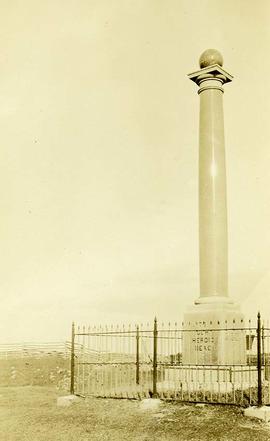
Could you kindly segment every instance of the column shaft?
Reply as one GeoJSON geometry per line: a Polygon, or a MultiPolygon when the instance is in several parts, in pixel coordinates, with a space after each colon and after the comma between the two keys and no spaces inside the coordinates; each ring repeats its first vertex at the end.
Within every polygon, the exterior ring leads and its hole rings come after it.
{"type": "Polygon", "coordinates": [[[224,139],[223,102],[223,92],[221,86],[222,82],[215,79],[202,82],[200,92],[200,120],[199,143],[199,229],[200,251],[200,297],[214,297],[212,296],[224,297],[228,296],[228,269],[227,246],[227,217],[226,184],[225,148],[224,139]]]}

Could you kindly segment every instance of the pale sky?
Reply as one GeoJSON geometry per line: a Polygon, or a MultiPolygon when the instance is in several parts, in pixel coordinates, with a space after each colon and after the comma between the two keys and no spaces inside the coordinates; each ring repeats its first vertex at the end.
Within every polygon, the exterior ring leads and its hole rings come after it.
{"type": "Polygon", "coordinates": [[[229,294],[242,305],[243,311],[254,316],[259,307],[266,318],[270,318],[270,45],[270,2],[266,0],[186,0],[0,0],[0,49],[1,205],[1,275],[0,342],[68,339],[72,320],[79,324],[151,322],[156,314],[160,320],[181,321],[184,311],[199,295],[198,240],[198,131],[199,99],[196,86],[185,75],[198,69],[198,58],[206,48],[217,48],[224,56],[224,69],[234,76],[233,82],[224,86],[224,101],[227,171],[229,242],[229,294]]]}

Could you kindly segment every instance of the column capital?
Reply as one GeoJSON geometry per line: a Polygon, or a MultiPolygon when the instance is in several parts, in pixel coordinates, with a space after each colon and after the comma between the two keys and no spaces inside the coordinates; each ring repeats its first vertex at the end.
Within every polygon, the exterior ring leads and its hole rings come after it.
{"type": "Polygon", "coordinates": [[[215,80],[221,82],[221,84],[224,84],[232,81],[233,77],[232,75],[227,72],[218,64],[214,64],[209,66],[208,66],[197,71],[192,73],[188,74],[188,78],[192,81],[194,81],[199,87],[202,82],[203,82],[207,80],[215,80]]]}

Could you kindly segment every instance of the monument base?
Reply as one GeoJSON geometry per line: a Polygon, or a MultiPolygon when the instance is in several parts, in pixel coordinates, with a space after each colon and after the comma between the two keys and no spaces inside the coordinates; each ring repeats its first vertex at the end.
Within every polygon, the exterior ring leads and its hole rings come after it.
{"type": "Polygon", "coordinates": [[[216,298],[210,303],[204,302],[204,299],[199,299],[194,306],[190,307],[188,311],[184,314],[183,337],[183,342],[182,363],[194,365],[242,365],[246,364],[246,335],[244,321],[244,315],[240,312],[240,307],[229,299],[225,298],[216,298]]]}
{"type": "Polygon", "coordinates": [[[164,370],[164,380],[158,384],[159,390],[180,390],[193,392],[203,390],[218,393],[230,392],[234,390],[246,390],[257,386],[257,381],[258,375],[256,366],[231,366],[227,365],[222,367],[213,365],[195,366],[178,365],[167,367],[164,370]]]}

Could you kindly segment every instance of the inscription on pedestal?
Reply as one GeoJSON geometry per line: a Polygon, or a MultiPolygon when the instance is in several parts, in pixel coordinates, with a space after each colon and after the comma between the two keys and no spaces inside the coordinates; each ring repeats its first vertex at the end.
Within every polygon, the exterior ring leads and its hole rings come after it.
{"type": "Polygon", "coordinates": [[[246,341],[245,330],[240,328],[240,324],[243,326],[243,317],[241,313],[234,312],[233,319],[229,320],[229,314],[227,311],[227,322],[219,320],[223,312],[217,313],[217,320],[212,319],[214,314],[212,311],[210,321],[202,321],[194,320],[193,315],[198,316],[198,313],[192,314],[183,330],[183,364],[208,365],[246,364],[246,341]],[[232,329],[233,325],[237,329],[232,329]],[[237,320],[234,319],[237,315],[237,320]]]}
{"type": "Polygon", "coordinates": [[[194,344],[194,348],[195,352],[211,351],[213,350],[214,338],[210,333],[209,331],[196,331],[196,335],[192,337],[192,343],[194,344]]]}
{"type": "Polygon", "coordinates": [[[183,359],[192,364],[215,364],[217,360],[218,336],[216,332],[211,330],[193,330],[195,331],[184,332],[183,351],[183,359]]]}

